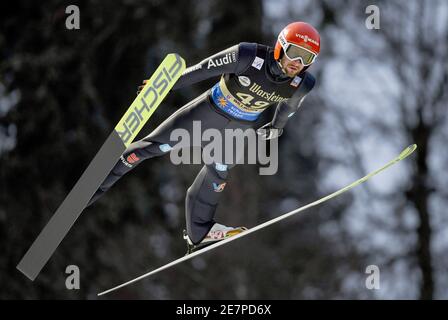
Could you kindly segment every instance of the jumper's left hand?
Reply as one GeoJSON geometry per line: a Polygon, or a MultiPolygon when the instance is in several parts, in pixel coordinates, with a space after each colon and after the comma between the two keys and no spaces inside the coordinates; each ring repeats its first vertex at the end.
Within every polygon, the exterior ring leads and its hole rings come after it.
{"type": "Polygon", "coordinates": [[[137,91],[137,95],[142,91],[148,80],[143,80],[142,82],[143,84],[139,86],[137,91]]]}
{"type": "Polygon", "coordinates": [[[268,123],[266,124],[257,130],[257,134],[260,135],[263,140],[268,140],[277,138],[281,136],[283,132],[283,129],[273,127],[271,124],[272,123],[268,123]]]}

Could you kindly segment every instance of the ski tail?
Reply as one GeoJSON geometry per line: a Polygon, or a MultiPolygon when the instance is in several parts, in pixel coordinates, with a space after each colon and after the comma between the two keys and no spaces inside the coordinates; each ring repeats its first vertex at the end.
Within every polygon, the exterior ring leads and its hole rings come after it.
{"type": "Polygon", "coordinates": [[[148,120],[180,77],[185,67],[185,62],[178,54],[168,54],[118,123],[115,128],[68,195],[18,264],[17,269],[23,273],[31,280],[35,279],[77,219],[95,192],[115,165],[119,158],[148,120]]]}

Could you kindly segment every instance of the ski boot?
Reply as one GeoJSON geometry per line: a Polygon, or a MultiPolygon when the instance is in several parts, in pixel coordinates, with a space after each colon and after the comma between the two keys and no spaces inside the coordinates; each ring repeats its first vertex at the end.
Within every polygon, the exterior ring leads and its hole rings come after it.
{"type": "Polygon", "coordinates": [[[206,247],[215,243],[236,235],[245,231],[248,230],[246,227],[227,227],[221,224],[215,223],[203,240],[197,244],[193,244],[185,229],[183,232],[183,237],[187,243],[187,251],[186,255],[190,254],[198,250],[206,247]]]}

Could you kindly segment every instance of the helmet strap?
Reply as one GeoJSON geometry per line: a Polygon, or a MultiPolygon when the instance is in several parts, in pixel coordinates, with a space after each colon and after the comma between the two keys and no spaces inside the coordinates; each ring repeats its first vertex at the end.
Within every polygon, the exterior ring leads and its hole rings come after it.
{"type": "Polygon", "coordinates": [[[286,73],[286,72],[280,61],[280,59],[276,61],[279,67],[282,71],[285,75],[286,73]]]}

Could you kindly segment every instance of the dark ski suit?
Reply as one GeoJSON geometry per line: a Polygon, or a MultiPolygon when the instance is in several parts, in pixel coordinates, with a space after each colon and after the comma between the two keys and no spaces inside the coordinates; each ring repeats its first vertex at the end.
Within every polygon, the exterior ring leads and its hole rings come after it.
{"type": "MultiPolygon", "coordinates": [[[[175,129],[185,129],[192,132],[193,121],[200,121],[202,130],[213,128],[218,130],[258,128],[265,123],[259,123],[264,110],[275,105],[276,107],[271,123],[273,127],[283,129],[289,117],[296,112],[307,93],[313,88],[315,81],[312,75],[304,71],[294,78],[287,77],[274,59],[272,48],[254,43],[240,43],[210,57],[191,67],[187,68],[172,90],[187,86],[209,78],[221,75],[220,81],[210,89],[175,112],[145,138],[130,145],[90,201],[88,207],[110,188],[120,178],[144,160],[163,155],[174,149],[169,134],[175,129]]],[[[206,235],[214,223],[214,215],[223,189],[228,178],[229,171],[236,163],[214,163],[203,167],[188,190],[186,197],[186,225],[188,234],[193,243],[199,243],[206,235]]],[[[200,147],[205,147],[202,141],[200,147]]]]}

